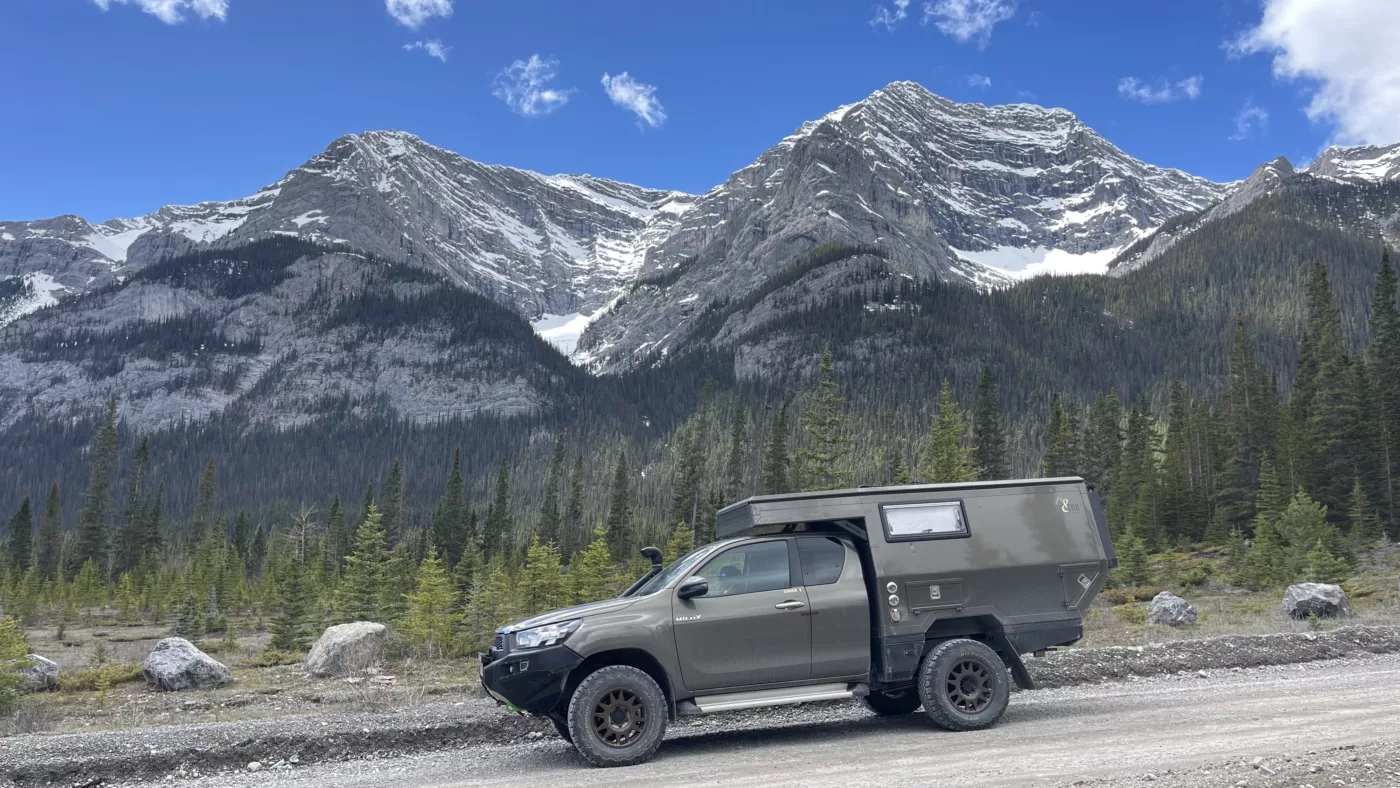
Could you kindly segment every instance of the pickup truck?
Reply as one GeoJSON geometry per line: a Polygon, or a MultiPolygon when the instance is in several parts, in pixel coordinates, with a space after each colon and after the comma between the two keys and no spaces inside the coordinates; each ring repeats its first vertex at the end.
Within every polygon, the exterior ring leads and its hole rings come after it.
{"type": "Polygon", "coordinates": [[[819,701],[860,699],[877,715],[904,715],[922,709],[934,725],[959,732],[995,725],[1007,706],[1012,679],[1024,689],[1034,686],[1020,656],[1081,639],[1083,614],[1117,563],[1097,494],[1079,477],[871,488],[758,496],[724,507],[716,516],[716,540],[663,567],[655,547],[641,551],[653,561],[652,569],[617,598],[548,613],[499,628],[489,651],[480,656],[482,682],[490,696],[514,709],[546,717],[583,758],[599,767],[642,763],[658,751],[668,723],[682,716],[819,701]]]}

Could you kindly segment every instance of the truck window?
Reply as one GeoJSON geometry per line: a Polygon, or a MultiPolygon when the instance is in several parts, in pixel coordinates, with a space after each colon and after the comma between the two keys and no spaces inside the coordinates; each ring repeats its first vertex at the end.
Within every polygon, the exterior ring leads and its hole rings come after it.
{"type": "Polygon", "coordinates": [[[963,537],[968,535],[967,524],[960,500],[924,503],[885,505],[882,510],[888,539],[895,541],[963,537]]]}
{"type": "Polygon", "coordinates": [[[710,589],[704,598],[711,598],[784,589],[791,586],[788,545],[786,541],[772,541],[739,546],[724,552],[712,559],[697,574],[707,580],[710,589]]]}
{"type": "Polygon", "coordinates": [[[831,537],[822,538],[801,538],[796,540],[803,573],[803,586],[814,586],[835,583],[841,576],[846,556],[846,547],[838,540],[831,537]]]}

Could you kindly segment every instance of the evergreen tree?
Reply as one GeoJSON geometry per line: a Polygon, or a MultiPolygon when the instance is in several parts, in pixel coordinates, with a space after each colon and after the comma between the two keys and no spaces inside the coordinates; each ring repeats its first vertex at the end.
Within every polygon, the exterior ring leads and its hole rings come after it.
{"type": "Polygon", "coordinates": [[[1165,456],[1161,470],[1161,492],[1160,521],[1164,537],[1168,543],[1199,540],[1204,534],[1205,524],[1197,508],[1191,485],[1187,426],[1189,409],[1184,385],[1177,380],[1170,385],[1168,426],[1165,445],[1165,456]]]}
{"type": "Polygon", "coordinates": [[[509,469],[506,461],[501,459],[496,477],[495,490],[482,536],[483,548],[487,553],[512,549],[513,543],[512,521],[509,508],[509,469]]]}
{"type": "Polygon", "coordinates": [[[245,511],[240,511],[236,517],[233,535],[233,547],[237,555],[246,562],[250,545],[251,534],[249,529],[250,525],[245,511]]]}
{"type": "Polygon", "coordinates": [[[408,528],[408,518],[407,485],[402,461],[396,458],[391,466],[391,470],[382,492],[383,500],[383,521],[387,542],[393,548],[406,541],[408,528]]]}
{"type": "Polygon", "coordinates": [[[1260,514],[1254,527],[1254,540],[1237,573],[1236,582],[1244,586],[1261,589],[1280,585],[1289,581],[1286,554],[1273,521],[1260,514]]]}
{"type": "Polygon", "coordinates": [[[101,567],[107,566],[109,558],[109,518],[112,506],[112,485],[118,459],[117,402],[113,397],[106,404],[103,421],[98,431],[92,450],[90,486],[84,496],[84,505],[80,515],[74,546],[68,561],[68,572],[71,577],[89,560],[101,567]]]}
{"type": "Polygon", "coordinates": [[[762,490],[764,494],[775,494],[789,491],[788,481],[789,455],[787,446],[788,428],[786,403],[775,414],[765,447],[762,480],[762,490]]]}
{"type": "Polygon", "coordinates": [[[393,568],[384,533],[380,525],[381,516],[375,505],[371,503],[366,517],[356,531],[352,554],[346,558],[345,576],[338,590],[336,612],[341,621],[375,621],[381,618],[386,608],[390,573],[393,568]]]}
{"type": "Polygon", "coordinates": [[[746,436],[746,426],[745,409],[736,405],[733,410],[731,421],[729,453],[726,463],[726,497],[733,502],[748,496],[749,486],[745,479],[744,462],[748,449],[748,442],[746,436]]]}
{"type": "Polygon", "coordinates": [[[2,617],[0,621],[0,718],[8,717],[17,711],[20,705],[19,688],[22,682],[20,671],[30,665],[28,645],[25,640],[19,622],[11,617],[2,617]]]}
{"type": "Polygon", "coordinates": [[[1349,534],[1353,545],[1358,549],[1365,549],[1379,541],[1384,534],[1384,526],[1371,503],[1361,482],[1359,478],[1353,482],[1350,507],[1348,512],[1349,534]]]}
{"type": "Polygon", "coordinates": [[[464,481],[461,469],[461,449],[459,445],[454,451],[453,459],[443,496],[439,500],[432,526],[432,540],[444,553],[448,565],[455,566],[462,558],[462,552],[467,536],[465,525],[467,510],[464,500],[464,481]]]}
{"type": "Polygon", "coordinates": [[[703,455],[703,439],[704,421],[703,410],[676,431],[677,449],[677,458],[670,516],[671,521],[684,521],[694,529],[699,513],[701,466],[703,455]]]}
{"type": "Polygon", "coordinates": [[[33,559],[33,520],[30,496],[26,494],[20,506],[9,522],[8,527],[9,534],[8,557],[11,570],[17,578],[22,575],[29,569],[33,559]]]}
{"type": "Polygon", "coordinates": [[[1385,509],[1386,519],[1393,525],[1400,516],[1396,476],[1400,476],[1400,310],[1397,306],[1397,277],[1386,250],[1383,257],[1374,292],[1369,323],[1370,335],[1369,351],[1373,373],[1373,389],[1376,393],[1375,405],[1378,428],[1380,473],[1382,495],[1379,501],[1385,509]]]}
{"type": "MultiPolygon", "coordinates": [[[[367,483],[365,492],[363,498],[360,522],[362,522],[368,517],[370,508],[376,504],[375,493],[375,482],[372,476],[367,483]]],[[[380,507],[381,523],[381,529],[383,526],[383,511],[380,507]]]]}
{"type": "Polygon", "coordinates": [[[1308,581],[1316,583],[1339,584],[1348,577],[1350,570],[1346,561],[1331,554],[1323,540],[1319,538],[1306,556],[1306,573],[1308,581]]]}
{"type": "Polygon", "coordinates": [[[265,565],[268,543],[268,534],[263,524],[259,523],[254,533],[248,564],[251,570],[261,574],[265,565]]]}
{"type": "Polygon", "coordinates": [[[1229,452],[1217,480],[1214,502],[1218,517],[1228,530],[1234,528],[1247,532],[1255,516],[1255,492],[1258,488],[1259,469],[1263,454],[1272,441],[1272,420],[1277,398],[1256,362],[1254,348],[1242,323],[1236,323],[1228,361],[1228,371],[1222,399],[1224,440],[1229,452]]]}
{"type": "Polygon", "coordinates": [[[113,574],[117,575],[133,570],[139,562],[144,552],[142,541],[146,512],[146,497],[144,491],[150,466],[149,441],[144,436],[133,454],[132,462],[127,474],[127,485],[121,521],[121,536],[118,543],[118,553],[113,562],[113,574]]]}
{"type": "Polygon", "coordinates": [[[975,450],[972,461],[979,472],[979,478],[983,480],[1005,479],[1010,476],[1005,430],[1000,407],[998,387],[989,367],[984,366],[979,379],[973,421],[973,443],[975,450]]]}
{"type": "MultiPolygon", "coordinates": [[[[569,577],[572,586],[573,602],[578,605],[601,600],[615,595],[616,582],[605,530],[600,527],[594,531],[592,541],[571,561],[569,577]]],[[[678,524],[677,528],[689,534],[689,528],[683,524],[678,524]]]]}
{"type": "Polygon", "coordinates": [[[582,453],[576,459],[570,480],[569,495],[561,526],[561,553],[566,556],[572,556],[585,536],[583,521],[583,479],[584,469],[582,453]]]}
{"type": "Polygon", "coordinates": [[[1112,489],[1112,484],[1123,447],[1121,423],[1123,415],[1121,402],[1114,392],[1104,395],[1100,395],[1091,406],[1086,424],[1083,444],[1084,462],[1083,475],[1086,481],[1095,485],[1102,499],[1107,499],[1112,489]]]}
{"type": "Polygon", "coordinates": [[[60,495],[57,482],[53,482],[49,491],[43,516],[41,522],[36,549],[36,561],[41,581],[51,581],[57,576],[61,558],[63,523],[60,495]]]}
{"type": "Polygon", "coordinates": [[[204,614],[204,603],[197,599],[193,591],[187,589],[178,609],[177,620],[173,630],[173,634],[193,642],[197,642],[205,636],[207,629],[204,614]]]}
{"type": "Polygon", "coordinates": [[[695,546],[690,529],[681,523],[674,528],[663,550],[663,563],[668,565],[691,552],[695,546]]]}
{"type": "Polygon", "coordinates": [[[924,446],[921,473],[925,481],[932,483],[955,483],[975,480],[978,476],[978,469],[973,466],[973,449],[964,445],[964,416],[954,401],[949,383],[945,381],[942,386],[939,404],[924,446]]]}
{"type": "Polygon", "coordinates": [[[505,566],[504,555],[496,552],[480,572],[480,579],[476,584],[464,629],[466,651],[484,651],[489,645],[496,628],[516,618],[520,610],[515,580],[505,566]]]}
{"type": "Polygon", "coordinates": [[[1146,547],[1143,540],[1130,531],[1121,538],[1118,551],[1120,561],[1119,578],[1122,585],[1135,587],[1146,585],[1151,582],[1151,571],[1146,547]]]}
{"type": "Polygon", "coordinates": [[[523,615],[530,616],[567,606],[568,592],[567,582],[561,572],[561,558],[557,547],[552,543],[541,544],[536,536],[527,549],[521,584],[523,615]]]}
{"type": "Polygon", "coordinates": [[[198,483],[192,524],[192,528],[195,533],[203,533],[212,521],[216,509],[217,497],[217,473],[215,457],[210,456],[198,483]]]}
{"type": "Polygon", "coordinates": [[[912,483],[912,473],[905,459],[902,447],[892,444],[888,450],[888,458],[887,462],[889,483],[898,486],[912,483]]]}
{"type": "Polygon", "coordinates": [[[140,541],[142,553],[142,559],[149,559],[154,562],[159,562],[164,549],[164,541],[162,534],[165,491],[163,483],[158,486],[154,496],[148,499],[146,505],[146,512],[142,519],[142,529],[140,541]]]}
{"type": "Polygon", "coordinates": [[[837,489],[849,487],[852,479],[851,460],[852,441],[848,433],[848,418],[844,412],[846,399],[840,393],[834,374],[832,354],[826,349],[819,364],[817,389],[807,395],[807,405],[802,414],[802,424],[806,438],[805,445],[797,452],[805,488],[812,490],[837,489]]]}
{"type": "Polygon", "coordinates": [[[405,632],[412,643],[434,655],[444,655],[452,653],[461,616],[458,612],[455,590],[435,547],[418,568],[412,593],[407,595],[408,605],[404,623],[405,632]]]}
{"type": "Polygon", "coordinates": [[[621,452],[615,465],[608,517],[606,521],[606,538],[612,558],[616,561],[622,560],[626,557],[631,536],[633,497],[626,453],[621,452]]]}
{"type": "Polygon", "coordinates": [[[1261,459],[1260,485],[1257,497],[1257,506],[1259,515],[1275,521],[1285,513],[1293,493],[1285,487],[1270,456],[1266,452],[1261,459]]]}
{"type": "Polygon", "coordinates": [[[544,492],[539,525],[537,532],[542,540],[548,542],[562,543],[561,534],[561,515],[559,503],[559,494],[564,472],[565,446],[562,438],[556,438],[555,445],[544,492]]]}

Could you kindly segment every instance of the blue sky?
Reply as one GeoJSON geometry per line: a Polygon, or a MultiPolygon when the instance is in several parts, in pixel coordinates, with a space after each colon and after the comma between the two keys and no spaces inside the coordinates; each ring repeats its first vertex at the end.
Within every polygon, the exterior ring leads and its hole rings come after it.
{"type": "Polygon", "coordinates": [[[1257,164],[1282,154],[1304,164],[1331,140],[1385,142],[1400,138],[1395,47],[1400,3],[1384,0],[946,0],[704,2],[481,0],[12,0],[0,38],[0,72],[8,76],[0,108],[0,219],[30,219],[72,212],[96,220],[147,213],[161,205],[250,195],[347,133],[384,128],[404,129],[471,158],[548,172],[587,173],[658,187],[704,192],[801,124],[896,80],[912,80],[955,100],[994,103],[1022,101],[1065,107],[1133,156],[1219,180],[1245,177],[1257,164]]]}

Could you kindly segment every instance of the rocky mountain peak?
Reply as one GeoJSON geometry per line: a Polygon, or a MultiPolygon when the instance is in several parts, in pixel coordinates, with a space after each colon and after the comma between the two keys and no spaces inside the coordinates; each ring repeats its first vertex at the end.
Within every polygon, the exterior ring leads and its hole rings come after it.
{"type": "Polygon", "coordinates": [[[1388,145],[1374,145],[1343,147],[1339,146],[1328,147],[1305,171],[1315,176],[1356,183],[1376,183],[1400,178],[1400,143],[1388,145]]]}

